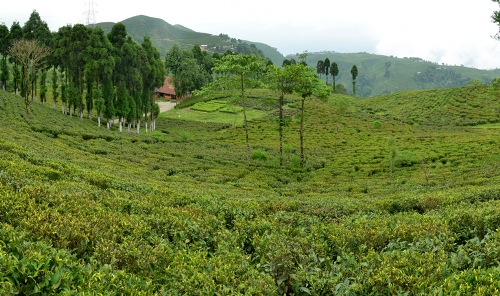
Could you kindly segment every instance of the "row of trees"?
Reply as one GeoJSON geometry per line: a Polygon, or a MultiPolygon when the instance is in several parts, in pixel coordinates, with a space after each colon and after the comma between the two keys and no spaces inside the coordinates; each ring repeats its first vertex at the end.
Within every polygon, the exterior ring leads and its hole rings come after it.
{"type": "Polygon", "coordinates": [[[203,91],[221,90],[239,90],[243,112],[247,156],[247,160],[250,164],[250,151],[249,136],[246,112],[246,90],[249,88],[266,88],[271,89],[277,92],[279,109],[278,122],[280,161],[281,166],[283,163],[283,152],[284,130],[290,121],[284,116],[285,95],[295,93],[301,97],[300,112],[300,146],[301,166],[305,166],[304,141],[304,130],[305,100],[313,96],[321,98],[325,98],[329,95],[330,90],[316,74],[313,68],[307,66],[305,62],[289,64],[282,67],[278,67],[265,60],[262,56],[232,53],[227,53],[215,62],[213,70],[216,75],[217,79],[204,88],[203,91]]]}
{"type": "Polygon", "coordinates": [[[165,73],[165,66],[157,49],[153,46],[149,37],[145,36],[141,44],[136,44],[127,33],[125,26],[121,22],[115,25],[107,35],[100,27],[89,28],[81,24],[64,26],[57,31],[51,33],[46,23],[41,18],[35,10],[24,26],[20,26],[16,21],[9,30],[5,25],[0,26],[0,39],[2,59],[0,79],[5,90],[11,74],[13,74],[14,90],[20,86],[25,99],[27,112],[29,112],[29,103],[36,95],[39,88],[40,100],[45,103],[47,90],[47,69],[52,69],[52,96],[55,108],[59,98],[62,103],[62,112],[71,116],[75,113],[83,119],[85,109],[90,119],[94,109],[100,119],[102,114],[107,120],[109,128],[111,120],[117,117],[121,127],[125,121],[130,127],[133,123],[140,130],[141,118],[146,118],[146,131],[148,118],[154,130],[154,120],[160,109],[154,102],[154,88],[163,84],[165,73]],[[44,49],[45,56],[35,55],[35,50],[44,49]],[[6,66],[8,56],[12,65],[12,71],[6,66]],[[31,95],[31,100],[27,98],[31,95]],[[38,82],[39,86],[34,85],[38,82]]]}
{"type": "MultiPolygon", "coordinates": [[[[328,76],[331,75],[332,77],[332,84],[333,92],[336,92],[336,78],[339,73],[338,63],[334,62],[330,62],[329,57],[324,60],[318,60],[316,67],[316,72],[321,79],[324,74],[328,85],[328,76]]],[[[353,65],[351,69],[352,82],[353,86],[353,95],[356,96],[356,79],[358,75],[358,70],[356,65],[353,65]]]]}

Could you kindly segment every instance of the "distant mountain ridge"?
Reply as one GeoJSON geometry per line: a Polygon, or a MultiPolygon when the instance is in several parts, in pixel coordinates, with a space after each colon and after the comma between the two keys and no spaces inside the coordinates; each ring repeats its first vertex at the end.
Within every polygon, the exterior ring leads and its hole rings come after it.
{"type": "MultiPolygon", "coordinates": [[[[223,52],[230,48],[235,49],[243,47],[244,43],[247,43],[246,49],[249,49],[252,44],[266,56],[272,60],[275,64],[283,62],[284,56],[277,51],[277,49],[265,44],[256,42],[239,40],[222,34],[216,35],[198,32],[178,24],[172,25],[162,19],[139,15],[121,21],[126,27],[128,34],[138,43],[142,42],[145,35],[149,36],[153,44],[159,51],[162,58],[173,44],[178,44],[183,49],[189,49],[196,45],[206,45],[209,51],[216,51],[223,52]]],[[[110,32],[112,27],[116,23],[104,22],[95,25],[102,28],[106,33],[110,32]]]]}
{"type": "MultiPolygon", "coordinates": [[[[357,78],[356,87],[357,96],[366,97],[397,92],[402,90],[421,89],[446,88],[467,85],[471,79],[475,79],[488,84],[495,78],[500,77],[500,69],[490,70],[483,70],[458,66],[440,65],[417,58],[401,58],[365,53],[340,53],[330,52],[309,53],[307,57],[307,64],[316,69],[317,61],[329,58],[330,62],[336,62],[339,67],[339,74],[336,79],[337,83],[344,84],[349,93],[352,93],[352,81],[350,70],[354,64],[358,67],[359,74],[357,78]]],[[[173,44],[177,44],[183,49],[189,49],[196,45],[206,45],[207,50],[223,52],[229,49],[243,52],[258,49],[276,65],[281,66],[285,58],[300,61],[299,55],[289,55],[285,57],[275,48],[269,45],[258,42],[241,40],[221,33],[217,35],[206,33],[198,32],[178,24],[172,25],[161,19],[140,15],[126,19],[121,22],[125,25],[128,33],[136,42],[140,43],[146,34],[150,37],[153,44],[159,51],[162,59],[173,44]]],[[[107,33],[115,23],[104,22],[96,24],[107,33]]],[[[327,82],[331,83],[332,79],[330,75],[327,82]]]]}
{"type": "MultiPolygon", "coordinates": [[[[336,82],[344,85],[350,94],[352,91],[352,77],[350,71],[354,64],[358,69],[358,76],[356,80],[356,95],[360,97],[366,97],[392,93],[404,90],[415,90],[426,89],[449,88],[468,85],[471,80],[477,80],[484,84],[489,84],[494,79],[500,77],[500,69],[484,70],[459,66],[452,66],[426,61],[420,58],[402,58],[365,53],[351,53],[320,52],[316,53],[309,53],[306,60],[308,65],[315,68],[319,60],[329,59],[331,63],[337,62],[340,74],[336,77],[336,82]]],[[[298,55],[287,55],[286,59],[300,60],[298,55]]],[[[332,83],[332,77],[328,76],[328,82],[332,83]]],[[[322,75],[323,80],[327,79],[322,75]]]]}

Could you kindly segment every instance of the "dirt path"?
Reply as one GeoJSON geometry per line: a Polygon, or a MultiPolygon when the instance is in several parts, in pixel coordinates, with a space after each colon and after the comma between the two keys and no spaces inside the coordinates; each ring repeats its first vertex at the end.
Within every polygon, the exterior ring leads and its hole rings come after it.
{"type": "Polygon", "coordinates": [[[159,105],[160,109],[160,113],[162,113],[172,109],[175,107],[176,103],[167,101],[168,102],[162,101],[160,101],[156,103],[159,105]]]}

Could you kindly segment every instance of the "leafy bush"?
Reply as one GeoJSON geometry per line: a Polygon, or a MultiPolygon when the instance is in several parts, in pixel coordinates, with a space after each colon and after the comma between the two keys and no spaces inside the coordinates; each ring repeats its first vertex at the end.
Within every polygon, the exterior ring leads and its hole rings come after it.
{"type": "Polygon", "coordinates": [[[268,156],[266,152],[259,150],[253,150],[251,156],[252,159],[255,160],[266,161],[268,158],[268,156]]]}

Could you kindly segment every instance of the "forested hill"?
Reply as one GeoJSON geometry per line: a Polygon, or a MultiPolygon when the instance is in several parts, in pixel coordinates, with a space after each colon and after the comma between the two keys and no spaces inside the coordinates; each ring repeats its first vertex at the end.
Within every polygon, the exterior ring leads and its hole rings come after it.
{"type": "MultiPolygon", "coordinates": [[[[328,58],[331,63],[336,62],[338,65],[339,73],[335,81],[344,85],[349,93],[352,93],[352,77],[350,71],[353,65],[357,66],[359,75],[356,80],[356,95],[360,97],[366,97],[392,93],[404,90],[412,90],[442,88],[449,88],[468,85],[471,80],[476,79],[485,84],[489,84],[495,78],[500,77],[500,69],[490,70],[485,70],[470,68],[462,66],[456,66],[442,65],[424,60],[420,58],[402,58],[364,53],[348,53],[323,52],[319,53],[309,53],[307,57],[307,64],[316,68],[318,61],[328,58]]],[[[299,55],[288,55],[286,59],[294,59],[299,62],[299,55]]],[[[332,77],[328,76],[328,82],[332,82],[332,77]]],[[[322,75],[324,80],[326,80],[325,75],[322,75]]]]}
{"type": "MultiPolygon", "coordinates": [[[[276,64],[281,64],[284,58],[282,54],[277,51],[277,49],[265,44],[249,41],[244,41],[235,37],[220,33],[214,34],[197,32],[181,25],[172,25],[161,19],[141,15],[129,18],[120,22],[126,26],[128,34],[138,43],[142,42],[144,35],[150,36],[152,43],[159,51],[162,57],[164,57],[169,48],[174,44],[178,44],[183,49],[189,49],[196,45],[207,45],[207,49],[211,51],[224,52],[229,49],[244,53],[261,53],[272,60],[276,64]]],[[[114,23],[109,22],[97,23],[106,33],[110,32],[114,23]]]]}
{"type": "MultiPolygon", "coordinates": [[[[432,62],[425,61],[420,58],[402,58],[364,53],[339,53],[332,51],[331,52],[309,53],[307,57],[307,64],[315,68],[318,61],[327,59],[338,64],[339,74],[335,80],[346,87],[347,92],[352,93],[352,81],[350,70],[353,65],[357,65],[359,72],[356,84],[357,97],[367,97],[397,92],[403,90],[410,90],[444,88],[448,88],[467,85],[473,78],[485,83],[489,83],[495,78],[500,77],[500,69],[490,70],[483,70],[459,66],[440,65],[432,62]]],[[[153,44],[159,51],[163,59],[167,51],[173,44],[177,44],[183,49],[189,49],[196,45],[207,45],[208,50],[213,51],[224,52],[229,49],[244,53],[262,53],[276,65],[282,65],[284,59],[294,59],[300,62],[299,53],[284,57],[276,48],[263,43],[238,39],[238,36],[229,36],[225,34],[197,32],[181,25],[172,25],[161,19],[141,15],[132,17],[121,22],[126,26],[128,34],[137,42],[141,43],[145,35],[150,36],[153,44]]],[[[98,24],[106,33],[110,31],[114,23],[106,22],[98,24]]],[[[328,82],[332,82],[332,77],[328,76],[328,82]]],[[[322,79],[326,80],[324,74],[322,79]]]]}

